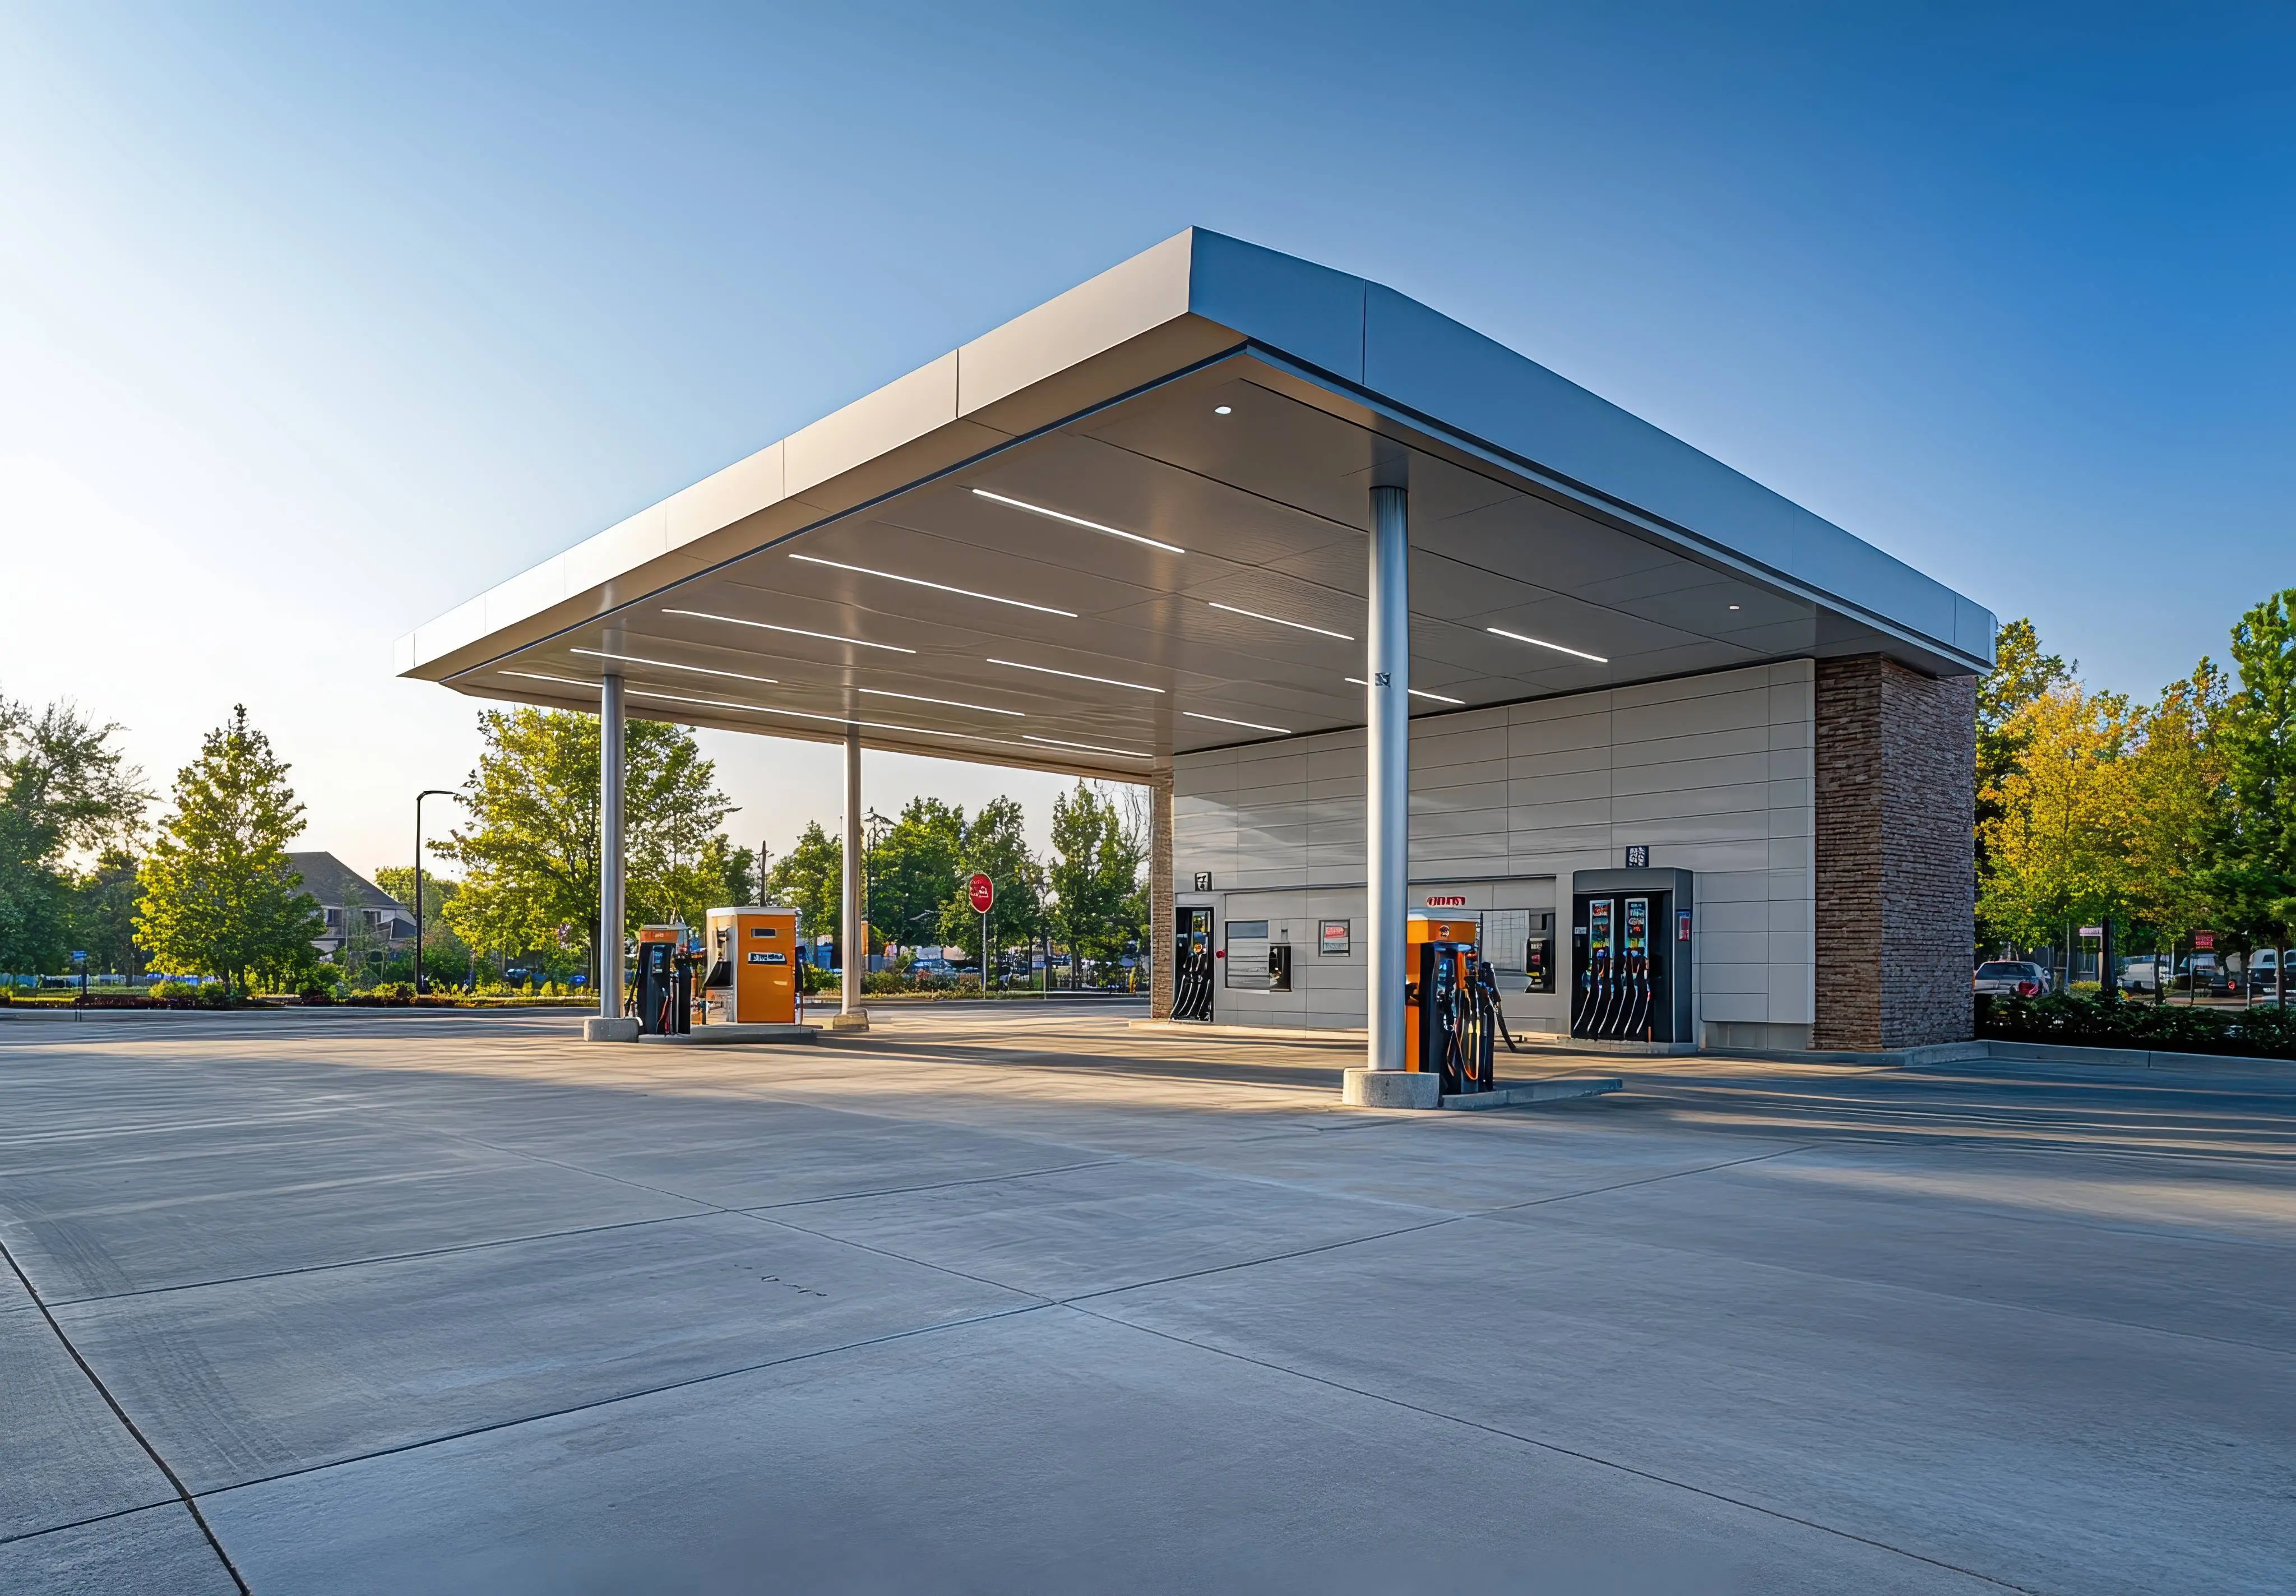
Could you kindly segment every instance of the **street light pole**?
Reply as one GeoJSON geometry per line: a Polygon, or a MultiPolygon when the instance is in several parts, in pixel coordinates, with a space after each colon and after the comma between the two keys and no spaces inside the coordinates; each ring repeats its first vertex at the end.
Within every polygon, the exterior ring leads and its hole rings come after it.
{"type": "Polygon", "coordinates": [[[427,797],[435,795],[453,797],[455,794],[448,789],[427,789],[417,794],[415,803],[414,870],[414,913],[415,924],[414,953],[414,988],[418,996],[427,993],[427,978],[423,965],[423,901],[422,855],[422,803],[427,797]]]}

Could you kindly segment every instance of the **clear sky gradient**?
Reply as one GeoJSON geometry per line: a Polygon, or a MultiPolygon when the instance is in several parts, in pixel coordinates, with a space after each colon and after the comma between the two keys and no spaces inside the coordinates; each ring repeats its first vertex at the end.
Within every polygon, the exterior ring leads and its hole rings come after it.
{"type": "MultiPolygon", "coordinates": [[[[2284,7],[1226,5],[644,8],[0,7],[0,692],[37,701],[65,695],[129,727],[132,753],[161,784],[240,700],[294,762],[317,846],[362,868],[405,859],[414,792],[460,781],[476,753],[473,703],[390,675],[390,639],[431,616],[1193,222],[1382,281],[1513,346],[2011,617],[2026,613],[2098,684],[2146,693],[2223,645],[2237,611],[2295,578],[2296,13],[2284,7]]],[[[806,819],[840,812],[833,750],[704,733],[737,803],[736,835],[783,849],[806,819]]],[[[870,803],[890,814],[914,792],[1023,798],[1042,836],[1054,779],[873,754],[870,803]]]]}

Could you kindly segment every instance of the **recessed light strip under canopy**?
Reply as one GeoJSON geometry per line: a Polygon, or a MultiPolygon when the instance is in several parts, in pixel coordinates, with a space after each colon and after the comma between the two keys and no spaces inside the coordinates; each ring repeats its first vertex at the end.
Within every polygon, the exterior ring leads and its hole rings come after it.
{"type": "MultiPolygon", "coordinates": [[[[1464,706],[1466,701],[1416,688],[1406,688],[1408,695],[1456,706],[1464,706]]],[[[1368,683],[1362,679],[1349,677],[1345,679],[1351,685],[1368,687],[1368,683]]]]}
{"type": "Polygon", "coordinates": [[[1564,646],[1494,626],[1486,629],[1489,633],[1597,663],[1609,663],[1608,658],[1564,646]]]}
{"type": "Polygon", "coordinates": [[[796,561],[868,575],[892,581],[1070,619],[1078,618],[1076,613],[1009,597],[988,594],[893,572],[793,552],[789,557],[796,561]]]}
{"type": "Polygon", "coordinates": [[[1004,667],[1160,695],[1165,690],[1152,686],[1089,675],[996,658],[988,658],[986,662],[1004,667]]]}
{"type": "Polygon", "coordinates": [[[1022,734],[1023,740],[1028,742],[1109,754],[1135,760],[1149,760],[1152,755],[1029,734],[1022,734]]]}
{"type": "Polygon", "coordinates": [[[624,662],[633,663],[778,686],[778,679],[744,673],[685,664],[678,662],[574,646],[570,652],[576,654],[624,662]]]}
{"type": "Polygon", "coordinates": [[[1290,729],[1221,716],[1194,712],[1181,712],[1185,717],[1287,736],[1294,735],[1290,729]]]}
{"type": "MultiPolygon", "coordinates": [[[[983,735],[867,720],[853,717],[701,698],[640,687],[626,688],[627,698],[713,708],[752,714],[791,718],[906,734],[1013,747],[1023,747],[1023,742],[983,735]]],[[[1151,760],[1152,755],[1023,734],[1027,742],[1066,747],[1137,760],[1151,760]]],[[[601,692],[601,683],[536,672],[504,670],[499,674],[578,687],[590,693],[601,692]]]]}
{"type": "Polygon", "coordinates": [[[959,708],[1017,718],[1025,718],[1025,712],[1015,710],[882,689],[862,687],[856,690],[863,695],[959,708]]]}
{"type": "Polygon", "coordinates": [[[1300,621],[1290,620],[1245,609],[1216,601],[1207,601],[1210,608],[1344,641],[1357,640],[1350,635],[1300,621]]]}
{"type": "Polygon", "coordinates": [[[1176,555],[1185,554],[1185,550],[1172,544],[978,488],[970,489],[976,496],[1031,514],[1152,547],[1176,555]]]}
{"type": "Polygon", "coordinates": [[[917,650],[899,646],[720,614],[675,608],[665,608],[660,613],[664,614],[685,616],[891,652],[914,654],[917,650]]]}

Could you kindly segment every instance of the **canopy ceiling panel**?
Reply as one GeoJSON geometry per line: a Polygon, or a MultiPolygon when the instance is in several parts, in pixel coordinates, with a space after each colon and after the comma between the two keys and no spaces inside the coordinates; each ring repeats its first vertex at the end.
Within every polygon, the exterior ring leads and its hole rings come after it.
{"type": "Polygon", "coordinates": [[[1965,673],[1989,662],[1991,617],[1977,606],[1526,361],[1487,343],[1400,357],[1420,408],[1408,410],[1362,384],[1375,338],[1475,339],[1452,322],[1365,312],[1362,282],[1200,232],[1186,234],[401,639],[400,669],[477,696],[594,710],[600,677],[620,672],[634,714],[785,736],[832,739],[856,724],[868,745],[1137,780],[1186,752],[1362,725],[1367,491],[1377,481],[1409,491],[1414,710],[1435,713],[1812,654],[1881,650],[1936,674],[1965,673]],[[1558,415],[1532,415],[1521,437],[1475,436],[1423,411],[1449,357],[1476,415],[1514,415],[1488,394],[1495,369],[1558,415]],[[1610,479],[1589,482],[1540,458],[1547,431],[1561,455],[1603,463],[1610,479]],[[1711,522],[1690,526],[1637,504],[1643,488],[1677,515],[1705,497],[1711,522]],[[1849,591],[1824,591],[1780,560],[1790,554],[1849,591]],[[967,412],[966,391],[994,377],[989,399],[967,412]]]}

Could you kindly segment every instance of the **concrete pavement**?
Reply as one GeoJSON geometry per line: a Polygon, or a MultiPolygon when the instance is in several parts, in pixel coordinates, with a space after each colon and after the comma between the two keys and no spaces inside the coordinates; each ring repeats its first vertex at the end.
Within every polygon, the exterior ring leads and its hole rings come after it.
{"type": "Polygon", "coordinates": [[[1893,1071],[1694,1059],[1605,1062],[1627,1092],[1560,1108],[1408,1116],[1341,1109],[1331,1049],[1130,1032],[1118,1013],[890,1012],[869,1034],[800,1049],[583,1047],[566,1016],[193,1018],[186,1025],[0,1025],[0,1235],[16,1270],[0,1271],[0,1591],[1295,1590],[2264,1592],[2287,1590],[2296,1561],[2296,1094],[2280,1082],[1979,1064],[1893,1071]]]}

